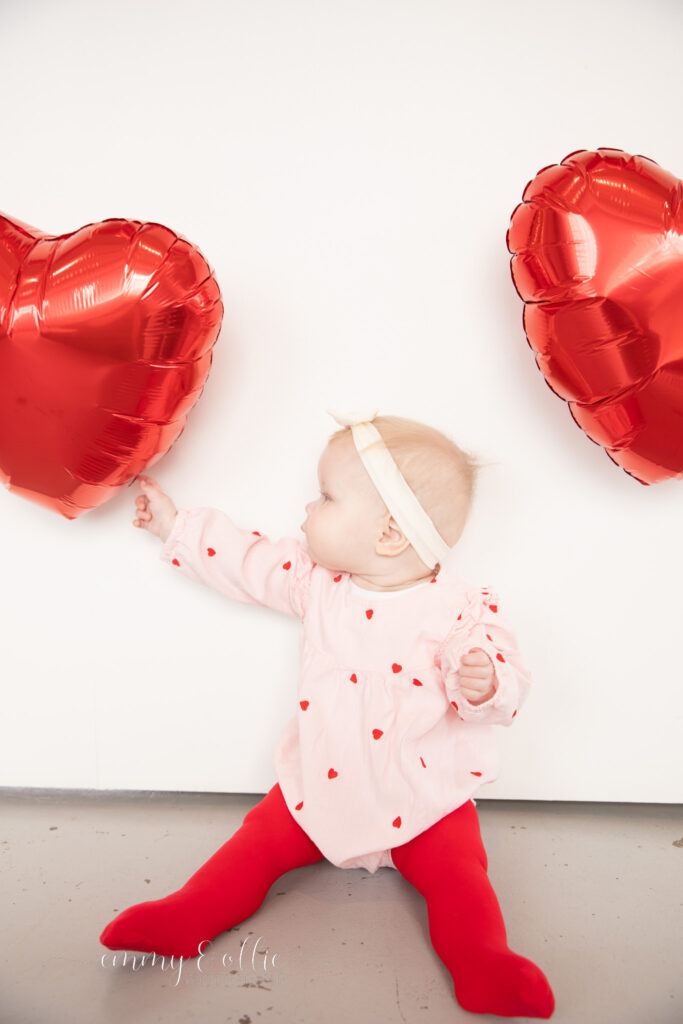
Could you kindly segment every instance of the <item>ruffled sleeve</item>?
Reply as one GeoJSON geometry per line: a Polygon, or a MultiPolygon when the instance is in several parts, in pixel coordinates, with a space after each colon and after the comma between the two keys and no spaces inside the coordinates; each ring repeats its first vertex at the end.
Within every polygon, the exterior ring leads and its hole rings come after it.
{"type": "Polygon", "coordinates": [[[514,634],[501,613],[498,594],[488,589],[467,592],[467,602],[446,639],[437,650],[436,662],[441,671],[447,697],[457,715],[465,721],[509,726],[527,697],[531,682],[531,676],[521,659],[514,634]],[[462,656],[475,647],[483,649],[494,664],[496,692],[488,701],[478,705],[471,704],[464,696],[460,688],[459,671],[462,656]]]}
{"type": "Polygon", "coordinates": [[[245,603],[260,604],[303,619],[305,615],[311,576],[314,564],[306,548],[300,541],[290,538],[271,541],[261,533],[238,528],[226,514],[213,508],[198,508],[190,510],[179,509],[170,534],[161,548],[160,558],[182,574],[215,589],[229,598],[245,603]]]}

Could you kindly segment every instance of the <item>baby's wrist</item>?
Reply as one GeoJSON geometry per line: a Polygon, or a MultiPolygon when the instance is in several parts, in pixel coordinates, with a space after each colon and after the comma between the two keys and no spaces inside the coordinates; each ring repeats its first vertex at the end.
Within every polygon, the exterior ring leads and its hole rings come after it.
{"type": "Polygon", "coordinates": [[[177,516],[177,510],[164,525],[159,534],[161,541],[165,544],[173,529],[177,516]]]}

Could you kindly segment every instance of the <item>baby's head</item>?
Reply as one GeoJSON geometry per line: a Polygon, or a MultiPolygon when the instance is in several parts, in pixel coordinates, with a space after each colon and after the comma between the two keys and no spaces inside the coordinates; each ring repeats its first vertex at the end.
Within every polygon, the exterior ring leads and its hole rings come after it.
{"type": "MultiPolygon", "coordinates": [[[[428,565],[419,557],[383,502],[356,448],[350,426],[333,433],[319,461],[320,497],[306,506],[307,518],[302,526],[313,560],[331,570],[350,572],[357,583],[370,589],[400,589],[432,576],[441,566],[428,565]]],[[[472,502],[476,473],[482,464],[436,429],[409,419],[392,416],[376,416],[372,421],[406,481],[445,542],[452,548],[462,535],[472,502]]]]}

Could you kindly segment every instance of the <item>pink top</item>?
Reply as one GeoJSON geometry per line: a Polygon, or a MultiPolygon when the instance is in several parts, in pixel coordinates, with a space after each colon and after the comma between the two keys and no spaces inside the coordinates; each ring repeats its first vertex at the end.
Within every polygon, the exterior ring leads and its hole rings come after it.
{"type": "Polygon", "coordinates": [[[492,725],[510,725],[528,692],[531,679],[520,658],[512,632],[501,617],[497,594],[488,588],[475,588],[451,573],[401,591],[377,592],[358,587],[345,572],[335,573],[313,562],[304,543],[290,537],[272,541],[258,532],[238,529],[226,514],[211,508],[180,510],[159,556],[185,575],[241,602],[267,606],[302,619],[297,714],[285,725],[274,754],[277,779],[290,812],[329,861],[343,868],[362,867],[373,873],[380,866],[393,867],[389,850],[406,842],[470,799],[479,786],[498,777],[499,761],[492,725]],[[496,668],[497,691],[488,702],[473,707],[459,691],[459,659],[474,646],[487,651],[496,668]]]}

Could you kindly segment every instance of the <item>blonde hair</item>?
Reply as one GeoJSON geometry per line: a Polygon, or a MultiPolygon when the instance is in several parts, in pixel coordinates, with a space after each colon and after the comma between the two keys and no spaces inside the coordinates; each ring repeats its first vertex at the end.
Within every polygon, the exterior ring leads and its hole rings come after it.
{"type": "MultiPolygon", "coordinates": [[[[441,431],[422,423],[402,417],[386,415],[375,417],[372,421],[380,433],[385,444],[404,477],[446,543],[452,547],[457,543],[464,529],[472,503],[479,470],[489,464],[482,461],[475,455],[461,448],[441,431]]],[[[329,444],[335,444],[348,437],[353,445],[351,427],[344,427],[330,435],[329,444]]]]}

